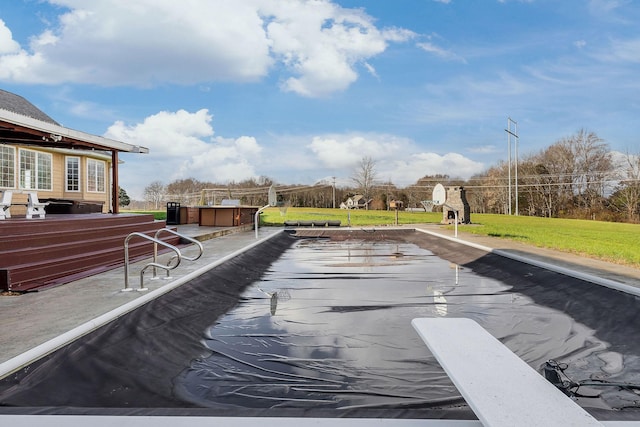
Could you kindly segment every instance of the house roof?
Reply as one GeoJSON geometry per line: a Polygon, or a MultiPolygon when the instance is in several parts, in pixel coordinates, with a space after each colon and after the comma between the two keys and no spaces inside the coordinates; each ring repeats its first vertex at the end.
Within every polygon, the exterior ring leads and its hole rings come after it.
{"type": "Polygon", "coordinates": [[[109,151],[148,153],[148,148],[137,146],[71,129],[62,126],[21,96],[5,91],[0,89],[0,142],[9,142],[21,144],[61,148],[68,148],[93,149],[109,151]]]}
{"type": "Polygon", "coordinates": [[[34,105],[21,96],[12,93],[4,90],[0,89],[0,108],[25,116],[55,125],[60,125],[58,123],[34,105]]]}

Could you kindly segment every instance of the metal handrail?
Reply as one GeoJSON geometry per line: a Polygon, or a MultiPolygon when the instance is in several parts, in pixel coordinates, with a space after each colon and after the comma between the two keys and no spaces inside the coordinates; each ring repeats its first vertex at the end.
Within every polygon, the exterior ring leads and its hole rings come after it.
{"type": "MultiPolygon", "coordinates": [[[[186,236],[181,234],[176,231],[169,228],[158,229],[154,236],[156,240],[160,240],[159,236],[162,232],[166,232],[177,236],[194,244],[198,247],[199,251],[198,255],[194,257],[190,257],[181,254],[181,258],[190,261],[195,261],[199,259],[203,254],[204,249],[201,242],[191,237],[186,236]]],[[[154,241],[154,255],[153,262],[157,264],[158,249],[158,245],[154,241]]],[[[157,279],[156,269],[157,268],[153,267],[153,279],[157,279]]],[[[173,260],[177,256],[173,256],[167,263],[169,266],[173,260]]],[[[170,269],[166,269],[167,278],[171,277],[170,276],[170,269]]]]}
{"type": "Polygon", "coordinates": [[[178,248],[170,244],[158,239],[139,232],[134,232],[125,237],[124,248],[124,273],[125,287],[122,291],[129,291],[133,290],[129,286],[129,242],[133,237],[137,236],[154,242],[154,247],[157,248],[157,244],[163,245],[176,253],[177,262],[174,266],[168,265],[167,266],[156,263],[157,259],[154,258],[154,262],[148,264],[143,267],[140,273],[140,287],[137,291],[145,291],[149,288],[144,288],[143,283],[144,271],[149,267],[156,267],[168,270],[174,269],[179,265],[182,258],[182,254],[178,248]]]}
{"type": "Polygon", "coordinates": [[[255,221],[254,219],[255,225],[254,224],[255,231],[255,238],[258,239],[259,216],[265,209],[271,206],[270,204],[268,205],[266,205],[261,208],[258,209],[255,214],[255,221]]]}

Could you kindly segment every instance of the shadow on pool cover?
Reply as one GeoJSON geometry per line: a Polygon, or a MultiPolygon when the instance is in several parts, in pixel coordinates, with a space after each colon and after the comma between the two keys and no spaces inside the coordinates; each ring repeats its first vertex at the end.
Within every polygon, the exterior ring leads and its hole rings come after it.
{"type": "MultiPolygon", "coordinates": [[[[331,239],[298,239],[283,233],[88,335],[0,382],[0,413],[180,414],[187,415],[436,418],[475,419],[474,415],[408,323],[415,317],[450,316],[474,319],[537,370],[548,358],[568,363],[567,373],[574,379],[596,378],[613,382],[640,383],[640,345],[634,338],[638,331],[638,302],[635,297],[417,232],[378,231],[374,233],[350,233],[331,239]]],[[[587,389],[578,402],[600,419],[637,419],[636,394],[630,389],[609,386],[604,390],[587,389]]]]}

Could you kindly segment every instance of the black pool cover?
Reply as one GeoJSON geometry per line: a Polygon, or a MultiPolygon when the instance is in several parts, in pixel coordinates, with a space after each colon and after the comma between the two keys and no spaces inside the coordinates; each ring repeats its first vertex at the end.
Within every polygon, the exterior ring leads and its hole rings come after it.
{"type": "Polygon", "coordinates": [[[640,419],[638,388],[640,384],[639,302],[636,297],[417,232],[349,232],[330,239],[299,239],[283,233],[86,336],[0,382],[0,413],[170,414],[191,415],[426,418],[475,418],[470,409],[409,323],[417,317],[467,317],[475,320],[539,372],[550,359],[567,386],[563,390],[599,419],[640,419]]]}

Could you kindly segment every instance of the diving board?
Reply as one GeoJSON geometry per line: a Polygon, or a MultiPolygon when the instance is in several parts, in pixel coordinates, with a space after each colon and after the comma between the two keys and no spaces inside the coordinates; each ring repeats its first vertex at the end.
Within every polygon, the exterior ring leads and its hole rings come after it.
{"type": "Polygon", "coordinates": [[[586,427],[603,425],[533,369],[473,320],[464,318],[417,318],[412,321],[413,326],[456,386],[468,404],[485,427],[569,426],[586,427]]]}

